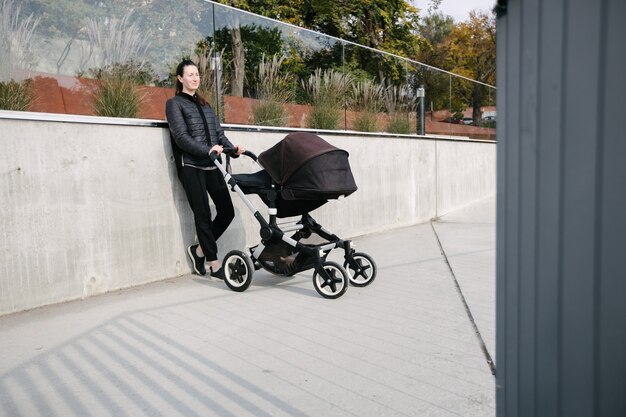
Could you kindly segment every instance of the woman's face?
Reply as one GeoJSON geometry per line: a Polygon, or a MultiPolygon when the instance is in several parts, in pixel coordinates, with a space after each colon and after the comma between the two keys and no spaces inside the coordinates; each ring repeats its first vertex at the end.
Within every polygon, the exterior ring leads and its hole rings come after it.
{"type": "Polygon", "coordinates": [[[196,66],[192,65],[188,65],[183,68],[183,75],[177,77],[183,86],[183,92],[193,95],[199,86],[200,78],[198,70],[196,66]]]}

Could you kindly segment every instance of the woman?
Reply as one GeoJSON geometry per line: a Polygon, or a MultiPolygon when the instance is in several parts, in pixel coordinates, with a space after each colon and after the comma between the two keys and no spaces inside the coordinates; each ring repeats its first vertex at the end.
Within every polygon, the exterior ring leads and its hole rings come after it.
{"type": "MultiPolygon", "coordinates": [[[[234,209],[227,186],[222,175],[209,157],[210,152],[214,152],[219,156],[225,148],[234,148],[231,142],[227,139],[216,115],[203,97],[196,92],[201,82],[197,66],[190,60],[183,60],[178,66],[176,72],[176,95],[166,102],[166,113],[179,178],[184,188],[193,213],[199,244],[191,245],[187,251],[197,274],[206,275],[205,262],[209,262],[211,275],[224,280],[224,274],[217,257],[217,240],[224,232],[234,218],[234,209]],[[207,191],[216,207],[216,217],[212,220],[207,191]]],[[[237,144],[237,156],[246,150],[237,144]]]]}

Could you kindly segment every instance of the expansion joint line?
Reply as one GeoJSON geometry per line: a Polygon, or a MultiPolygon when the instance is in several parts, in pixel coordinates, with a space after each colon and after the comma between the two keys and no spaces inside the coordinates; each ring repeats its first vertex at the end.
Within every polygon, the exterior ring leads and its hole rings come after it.
{"type": "Polygon", "coordinates": [[[435,236],[441,252],[452,276],[455,287],[458,293],[467,315],[474,330],[475,334],[478,339],[481,349],[489,367],[492,375],[496,376],[496,368],[482,336],[477,326],[470,309],[459,284],[456,276],[441,242],[433,223],[435,222],[431,219],[430,224],[435,236]]]}

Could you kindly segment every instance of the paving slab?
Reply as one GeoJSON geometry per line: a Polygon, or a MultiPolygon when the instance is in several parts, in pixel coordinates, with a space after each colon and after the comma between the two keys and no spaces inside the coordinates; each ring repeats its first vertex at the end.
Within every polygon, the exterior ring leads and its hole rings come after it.
{"type": "Polygon", "coordinates": [[[495,279],[496,261],[495,257],[496,249],[496,232],[495,228],[496,204],[495,197],[489,197],[444,215],[432,223],[465,299],[490,355],[495,361],[495,330],[496,290],[495,279]]]}
{"type": "MultiPolygon", "coordinates": [[[[492,229],[475,226],[483,220],[470,210],[457,219],[451,214],[434,224],[427,223],[355,238],[358,250],[369,253],[378,263],[378,276],[369,287],[352,287],[338,300],[320,298],[312,285],[311,270],[286,279],[258,270],[250,288],[241,294],[230,291],[222,281],[186,276],[81,300],[0,317],[0,416],[170,416],[360,416],[495,416],[495,382],[453,278],[455,274],[485,336],[494,319],[491,299],[483,287],[489,287],[488,266],[479,274],[465,271],[483,254],[488,265],[489,241],[479,245],[480,235],[492,229]],[[484,282],[471,284],[476,275],[484,274],[484,282]],[[452,273],[438,242],[438,237],[452,267],[452,273]]],[[[494,225],[496,217],[484,219],[494,225]]]]}

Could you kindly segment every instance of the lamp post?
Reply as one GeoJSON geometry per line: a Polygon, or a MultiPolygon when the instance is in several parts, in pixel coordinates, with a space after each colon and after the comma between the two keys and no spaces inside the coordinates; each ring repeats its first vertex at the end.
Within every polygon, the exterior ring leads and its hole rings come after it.
{"type": "MultiPolygon", "coordinates": [[[[221,94],[222,88],[222,80],[223,76],[222,71],[222,58],[220,53],[215,53],[210,62],[210,67],[213,72],[215,83],[216,104],[218,117],[220,117],[220,112],[223,108],[222,98],[221,94]]],[[[223,120],[223,117],[219,118],[223,120]]]]}
{"type": "Polygon", "coordinates": [[[425,103],[425,90],[422,84],[417,90],[417,96],[419,99],[419,119],[418,117],[419,123],[418,128],[416,129],[419,135],[425,135],[425,107],[424,109],[425,103]]]}

